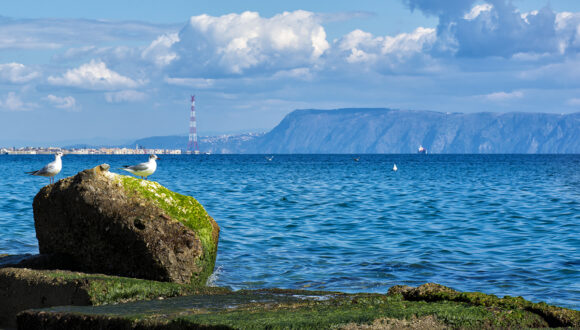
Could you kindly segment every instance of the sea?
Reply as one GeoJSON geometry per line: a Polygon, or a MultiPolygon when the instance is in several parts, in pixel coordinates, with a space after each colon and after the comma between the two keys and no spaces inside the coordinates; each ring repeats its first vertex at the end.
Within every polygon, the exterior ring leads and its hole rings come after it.
{"type": "MultiPolygon", "coordinates": [[[[580,155],[474,155],[364,154],[360,155],[275,155],[270,161],[263,155],[160,155],[157,171],[149,178],[172,190],[196,198],[221,227],[216,267],[210,284],[235,289],[282,288],[383,293],[396,284],[415,286],[434,281],[461,291],[477,291],[500,296],[508,295],[580,310],[580,155]],[[391,170],[396,163],[398,171],[391,170]]],[[[38,253],[32,206],[34,195],[49,182],[47,178],[30,176],[24,173],[40,168],[54,159],[49,155],[0,155],[0,254],[38,253]]],[[[120,166],[147,161],[147,155],[64,155],[60,179],[103,163],[110,164],[112,172],[123,173],[120,166]]]]}

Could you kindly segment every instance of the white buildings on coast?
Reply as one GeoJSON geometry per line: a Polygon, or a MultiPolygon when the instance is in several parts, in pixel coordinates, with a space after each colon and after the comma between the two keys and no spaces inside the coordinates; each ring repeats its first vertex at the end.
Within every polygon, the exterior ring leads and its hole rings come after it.
{"type": "Polygon", "coordinates": [[[182,149],[165,149],[127,148],[110,148],[106,147],[96,148],[79,148],[67,149],[56,147],[23,147],[21,148],[0,148],[0,154],[28,155],[43,154],[53,154],[60,151],[66,154],[93,155],[91,154],[100,155],[120,155],[143,154],[168,154],[177,155],[182,154],[182,149]]]}

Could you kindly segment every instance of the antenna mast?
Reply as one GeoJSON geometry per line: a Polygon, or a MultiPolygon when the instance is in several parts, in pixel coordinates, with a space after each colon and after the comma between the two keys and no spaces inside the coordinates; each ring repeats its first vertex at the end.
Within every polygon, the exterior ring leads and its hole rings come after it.
{"type": "Polygon", "coordinates": [[[191,112],[189,124],[189,139],[187,153],[189,154],[193,153],[195,154],[199,154],[199,151],[197,139],[196,119],[195,108],[195,95],[191,95],[191,112]]]}

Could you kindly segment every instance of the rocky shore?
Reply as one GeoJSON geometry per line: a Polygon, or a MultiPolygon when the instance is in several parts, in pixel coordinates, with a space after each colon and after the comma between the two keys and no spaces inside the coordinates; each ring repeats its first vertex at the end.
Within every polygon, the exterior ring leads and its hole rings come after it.
{"type": "Polygon", "coordinates": [[[43,188],[34,199],[33,207],[40,255],[12,256],[0,255],[0,328],[37,329],[155,329],[232,328],[236,329],[293,328],[397,329],[402,328],[435,329],[458,328],[537,328],[559,327],[580,328],[580,312],[541,303],[532,303],[520,297],[498,297],[475,292],[460,292],[431,282],[418,287],[394,286],[385,294],[348,293],[273,289],[232,291],[225,288],[207,287],[206,282],[214,267],[220,228],[195,199],[172,192],[156,183],[110,173],[108,165],[104,164],[43,188]]]}

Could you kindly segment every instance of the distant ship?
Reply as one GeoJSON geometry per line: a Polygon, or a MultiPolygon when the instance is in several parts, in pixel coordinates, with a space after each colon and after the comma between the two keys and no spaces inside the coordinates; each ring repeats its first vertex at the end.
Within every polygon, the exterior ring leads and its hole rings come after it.
{"type": "Polygon", "coordinates": [[[418,153],[421,154],[426,154],[427,152],[427,151],[421,144],[418,149],[418,153]]]}

